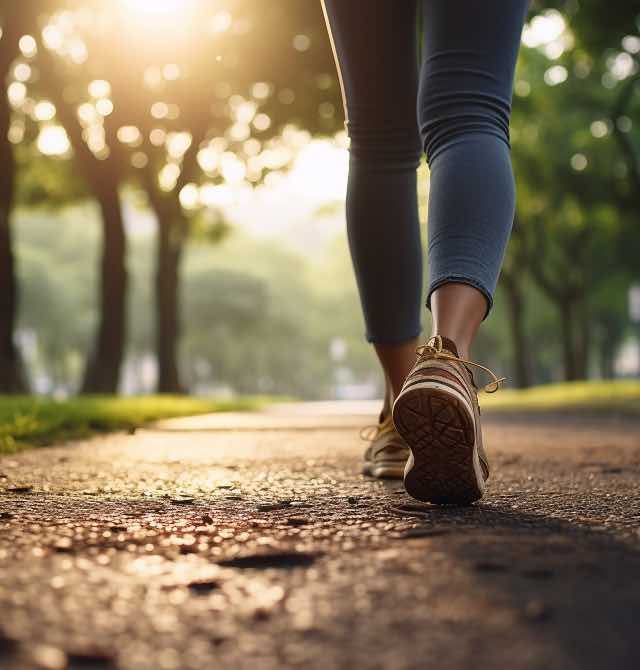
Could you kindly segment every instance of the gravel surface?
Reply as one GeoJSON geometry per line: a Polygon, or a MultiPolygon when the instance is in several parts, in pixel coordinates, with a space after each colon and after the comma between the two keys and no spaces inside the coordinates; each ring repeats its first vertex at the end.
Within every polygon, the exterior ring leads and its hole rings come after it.
{"type": "Polygon", "coordinates": [[[27,451],[0,459],[0,667],[7,670],[105,668],[138,670],[211,669],[424,669],[636,669],[640,667],[640,420],[613,416],[486,416],[484,432],[494,470],[487,499],[471,508],[441,508],[417,503],[406,496],[400,483],[365,479],[358,473],[364,446],[357,430],[372,417],[348,412],[349,406],[324,404],[283,408],[255,415],[231,414],[168,421],[130,435],[114,435],[57,447],[27,451]]]}

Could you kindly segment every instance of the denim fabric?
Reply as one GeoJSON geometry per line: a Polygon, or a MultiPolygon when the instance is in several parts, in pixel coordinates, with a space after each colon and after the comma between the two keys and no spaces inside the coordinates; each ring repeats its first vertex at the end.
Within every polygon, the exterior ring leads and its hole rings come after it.
{"type": "Polygon", "coordinates": [[[417,336],[421,329],[422,287],[422,257],[416,191],[416,169],[424,151],[430,168],[428,219],[428,259],[429,281],[426,305],[429,309],[432,291],[451,280],[474,286],[486,296],[488,315],[513,221],[515,205],[515,187],[510,157],[509,128],[514,70],[529,0],[322,0],[342,86],[347,130],[350,138],[350,159],[346,209],[348,238],[364,314],[368,341],[379,343],[399,343],[417,336]]]}

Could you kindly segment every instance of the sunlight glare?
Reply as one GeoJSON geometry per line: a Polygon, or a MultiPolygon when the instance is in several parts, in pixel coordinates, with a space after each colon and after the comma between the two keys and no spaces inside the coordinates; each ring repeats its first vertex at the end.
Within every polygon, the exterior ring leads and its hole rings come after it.
{"type": "Polygon", "coordinates": [[[208,173],[212,173],[218,165],[219,155],[212,147],[205,147],[198,152],[197,157],[197,161],[202,170],[208,173]]]}
{"type": "Polygon", "coordinates": [[[70,143],[65,130],[62,126],[52,125],[42,128],[38,136],[37,143],[37,148],[43,155],[50,156],[60,156],[65,154],[70,148],[70,143]]]}
{"type": "Polygon", "coordinates": [[[64,40],[64,34],[57,25],[49,24],[43,28],[42,35],[45,46],[49,49],[54,50],[58,50],[63,46],[64,40]]]}
{"type": "Polygon", "coordinates": [[[213,32],[220,33],[228,30],[231,25],[233,20],[232,16],[229,12],[225,10],[221,10],[216,13],[212,18],[211,23],[211,28],[213,32]]]}
{"type": "Polygon", "coordinates": [[[230,152],[224,152],[220,159],[220,171],[226,183],[232,185],[241,183],[244,179],[246,174],[246,167],[244,163],[238,159],[234,153],[230,152]]]}
{"type": "Polygon", "coordinates": [[[266,131],[271,125],[271,119],[267,114],[263,113],[258,113],[253,120],[253,124],[256,129],[261,132],[266,131]]]}
{"type": "Polygon", "coordinates": [[[564,82],[568,76],[568,72],[565,67],[560,65],[556,65],[547,69],[544,74],[544,80],[547,85],[554,86],[564,82]]]}
{"type": "Polygon", "coordinates": [[[168,155],[175,159],[180,159],[189,148],[192,142],[192,137],[190,133],[186,131],[174,132],[168,134],[166,142],[167,150],[168,155]]]}
{"type": "Polygon", "coordinates": [[[25,126],[24,121],[20,120],[14,120],[11,124],[7,136],[9,140],[12,144],[18,144],[22,142],[24,138],[25,130],[25,126]]]}
{"type": "Polygon", "coordinates": [[[83,103],[78,107],[77,112],[78,117],[81,122],[84,126],[89,126],[98,123],[101,119],[94,105],[90,103],[83,103]]]}
{"type": "Polygon", "coordinates": [[[531,21],[524,26],[522,37],[523,44],[528,47],[533,48],[545,45],[554,41],[560,37],[566,28],[566,23],[561,13],[556,10],[552,9],[544,12],[533,17],[531,21]]]}
{"type": "Polygon", "coordinates": [[[7,94],[10,104],[14,107],[20,107],[26,98],[27,92],[27,88],[23,83],[19,82],[14,82],[9,85],[7,90],[7,94]]]}
{"type": "Polygon", "coordinates": [[[179,194],[179,199],[183,208],[192,210],[197,208],[200,203],[199,194],[199,190],[196,184],[192,183],[187,183],[181,190],[179,194]]]}
{"type": "Polygon", "coordinates": [[[24,63],[18,63],[14,69],[14,77],[17,81],[21,82],[25,82],[29,80],[32,74],[32,68],[28,65],[24,63]]]}
{"type": "Polygon", "coordinates": [[[145,14],[179,14],[184,8],[184,0],[120,0],[126,9],[133,12],[145,14]]]}
{"type": "Polygon", "coordinates": [[[157,147],[165,144],[167,136],[167,132],[162,128],[153,128],[149,134],[149,139],[152,145],[157,147]]]}
{"type": "Polygon", "coordinates": [[[108,81],[99,79],[91,81],[88,87],[88,91],[90,96],[97,99],[100,98],[106,98],[110,96],[111,92],[111,87],[108,81]]]}
{"type": "Polygon", "coordinates": [[[25,57],[30,58],[36,55],[37,51],[37,45],[35,39],[30,35],[23,35],[19,41],[19,48],[22,53],[25,57]]]}
{"type": "Polygon", "coordinates": [[[323,202],[345,199],[348,168],[348,153],[346,149],[340,148],[328,140],[313,140],[302,149],[296,158],[293,168],[287,176],[290,186],[296,192],[310,198],[316,198],[323,202]]]}
{"type": "Polygon", "coordinates": [[[199,197],[202,204],[211,208],[230,206],[233,202],[233,194],[230,188],[225,185],[216,185],[212,183],[205,183],[200,188],[200,192],[199,197]]]}
{"type": "Polygon", "coordinates": [[[107,98],[101,98],[95,102],[95,107],[98,113],[103,117],[108,116],[113,112],[114,106],[111,100],[107,98]]]}
{"type": "Polygon", "coordinates": [[[42,100],[35,105],[33,112],[33,117],[38,121],[49,121],[54,118],[56,113],[56,109],[54,104],[47,100],[42,100]]]}
{"type": "Polygon", "coordinates": [[[158,181],[161,189],[165,191],[169,191],[173,189],[180,174],[180,168],[174,163],[167,163],[160,171],[158,177],[158,181]]]}
{"type": "Polygon", "coordinates": [[[141,132],[136,126],[131,125],[129,126],[123,126],[118,129],[117,133],[117,137],[120,142],[126,144],[135,145],[139,145],[142,139],[141,132]]]}

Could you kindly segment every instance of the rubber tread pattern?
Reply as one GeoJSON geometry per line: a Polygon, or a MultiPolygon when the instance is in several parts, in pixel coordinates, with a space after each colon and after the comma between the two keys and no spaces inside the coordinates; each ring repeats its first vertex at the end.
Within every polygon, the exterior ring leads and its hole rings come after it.
{"type": "Polygon", "coordinates": [[[484,491],[484,483],[478,481],[474,467],[475,431],[474,421],[460,400],[445,390],[432,388],[409,388],[397,398],[393,413],[394,424],[411,450],[414,462],[408,461],[404,479],[405,489],[409,495],[418,500],[438,504],[468,505],[481,498],[484,491]]]}

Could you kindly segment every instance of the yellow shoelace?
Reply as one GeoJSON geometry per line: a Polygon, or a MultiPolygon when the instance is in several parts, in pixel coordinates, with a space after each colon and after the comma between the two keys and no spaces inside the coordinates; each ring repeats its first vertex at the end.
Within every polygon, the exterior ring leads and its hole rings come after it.
{"type": "Polygon", "coordinates": [[[386,434],[395,430],[391,415],[382,422],[374,425],[368,425],[363,427],[360,432],[360,437],[362,440],[371,442],[386,434]]]}
{"type": "Polygon", "coordinates": [[[482,390],[487,393],[491,393],[495,392],[500,388],[500,384],[507,379],[504,377],[499,378],[488,368],[478,363],[457,356],[447,350],[443,350],[443,343],[440,335],[436,335],[430,339],[428,343],[417,348],[416,354],[421,357],[426,354],[431,354],[434,358],[438,358],[456,361],[465,364],[473,366],[483,370],[491,376],[493,380],[484,386],[482,390]],[[434,345],[429,344],[433,339],[434,345]]]}

